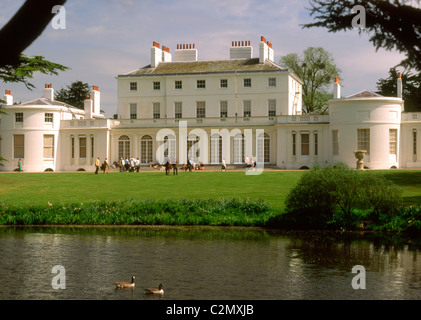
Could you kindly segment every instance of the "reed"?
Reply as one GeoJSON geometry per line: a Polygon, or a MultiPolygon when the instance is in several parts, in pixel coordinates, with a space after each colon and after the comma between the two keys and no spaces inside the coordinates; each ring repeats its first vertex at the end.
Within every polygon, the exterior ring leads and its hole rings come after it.
{"type": "Polygon", "coordinates": [[[201,225],[224,226],[264,226],[267,220],[275,213],[271,207],[261,200],[226,198],[222,199],[197,199],[193,200],[181,199],[146,200],[96,201],[65,204],[31,205],[11,205],[4,202],[0,203],[0,225],[7,225],[201,225]]]}

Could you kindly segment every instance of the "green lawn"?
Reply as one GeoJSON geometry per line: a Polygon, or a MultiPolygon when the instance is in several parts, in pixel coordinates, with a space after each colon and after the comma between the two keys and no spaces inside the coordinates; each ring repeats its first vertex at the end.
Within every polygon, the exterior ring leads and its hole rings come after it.
{"type": "Polygon", "coordinates": [[[0,173],[0,200],[10,204],[36,204],[80,202],[99,200],[148,199],[182,198],[186,199],[232,197],[256,199],[262,199],[270,205],[282,209],[288,191],[298,180],[302,172],[283,171],[272,172],[255,175],[247,175],[243,172],[180,172],[177,176],[172,175],[166,176],[164,172],[123,173],[115,172],[96,175],[90,172],[66,173],[0,173]]]}
{"type": "MultiPolygon", "coordinates": [[[[167,176],[162,172],[123,173],[115,172],[95,175],[91,172],[65,173],[0,173],[0,200],[10,204],[37,204],[83,202],[97,200],[150,199],[181,198],[185,199],[232,197],[255,199],[262,199],[271,206],[282,210],[288,192],[298,181],[304,171],[266,171],[259,175],[246,175],[243,171],[235,172],[180,172],[178,176],[167,176]]],[[[383,171],[386,177],[392,180],[402,187],[405,204],[412,204],[421,205],[421,170],[397,170],[395,171],[383,171]]],[[[376,171],[366,171],[371,173],[376,171]]]]}

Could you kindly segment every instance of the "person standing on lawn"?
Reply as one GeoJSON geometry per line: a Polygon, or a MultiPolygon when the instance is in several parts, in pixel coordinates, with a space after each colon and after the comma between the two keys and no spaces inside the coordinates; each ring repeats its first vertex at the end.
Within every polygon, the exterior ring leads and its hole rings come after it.
{"type": "Polygon", "coordinates": [[[98,156],[95,163],[95,165],[96,169],[95,174],[99,174],[98,173],[101,163],[100,164],[100,159],[98,156]]]}

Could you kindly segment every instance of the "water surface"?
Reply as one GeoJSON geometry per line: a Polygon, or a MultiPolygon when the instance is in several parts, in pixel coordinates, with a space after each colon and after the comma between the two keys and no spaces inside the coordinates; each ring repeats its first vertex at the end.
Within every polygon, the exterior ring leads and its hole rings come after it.
{"type": "Polygon", "coordinates": [[[337,299],[421,299],[421,252],[416,240],[409,241],[389,236],[376,237],[359,234],[342,234],[313,232],[291,233],[278,233],[262,230],[234,228],[65,228],[0,228],[0,299],[41,300],[47,299],[118,300],[145,299],[222,300],[337,299]],[[366,273],[366,289],[353,289],[352,280],[356,275],[351,272],[354,265],[364,266],[366,273]],[[64,266],[66,273],[66,289],[53,289],[52,281],[56,273],[52,273],[52,268],[57,265],[64,266]],[[136,275],[136,286],[134,290],[116,290],[112,282],[130,279],[131,275],[136,275]],[[143,288],[157,285],[164,283],[165,294],[161,297],[144,295],[143,288]]]}

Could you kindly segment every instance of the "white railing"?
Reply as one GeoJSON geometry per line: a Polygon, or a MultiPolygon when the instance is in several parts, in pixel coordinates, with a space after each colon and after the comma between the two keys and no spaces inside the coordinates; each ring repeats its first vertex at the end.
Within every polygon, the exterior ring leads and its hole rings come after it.
{"type": "Polygon", "coordinates": [[[295,116],[263,116],[241,117],[217,117],[195,118],[173,118],[151,119],[114,119],[109,121],[112,128],[127,128],[150,127],[162,128],[163,127],[178,127],[180,121],[186,121],[188,126],[239,126],[262,125],[288,124],[295,123],[299,124],[302,123],[329,123],[329,115],[299,115],[295,116]]]}

